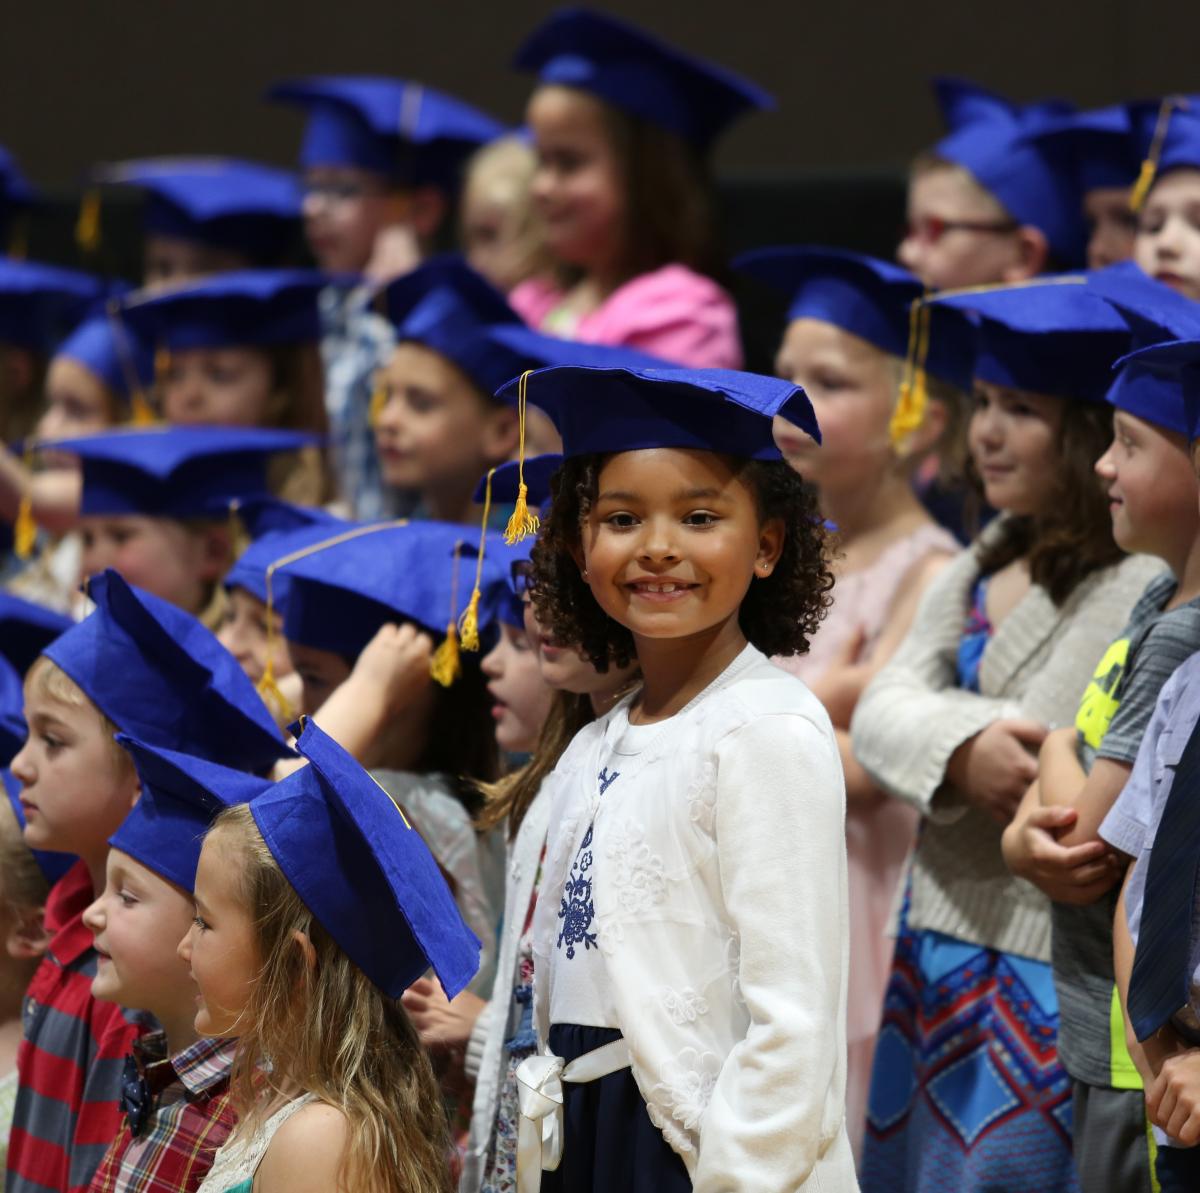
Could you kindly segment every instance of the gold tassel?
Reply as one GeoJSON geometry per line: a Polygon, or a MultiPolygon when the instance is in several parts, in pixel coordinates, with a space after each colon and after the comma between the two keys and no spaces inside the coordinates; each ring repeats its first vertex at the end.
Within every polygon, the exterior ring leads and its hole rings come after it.
{"type": "Polygon", "coordinates": [[[139,389],[130,394],[131,424],[136,427],[144,427],[154,425],[158,422],[156,414],[143,392],[139,389]]]}
{"type": "Polygon", "coordinates": [[[27,560],[32,557],[36,543],[38,528],[33,515],[32,500],[27,491],[20,500],[18,511],[13,530],[14,540],[14,551],[18,559],[27,560]]]}
{"type": "Polygon", "coordinates": [[[1165,141],[1172,112],[1176,107],[1185,108],[1189,106],[1183,96],[1173,95],[1164,98],[1161,104],[1146,159],[1142,163],[1138,178],[1131,191],[1129,208],[1136,213],[1142,208],[1155,180],[1165,141]]]}
{"type": "Polygon", "coordinates": [[[468,605],[459,623],[462,649],[469,651],[478,651],[480,647],[478,620],[478,610],[481,597],[481,584],[486,542],[487,529],[491,505],[492,481],[496,470],[493,466],[487,473],[485,485],[485,493],[477,561],[474,585],[468,605]]]}
{"type": "Polygon", "coordinates": [[[453,558],[453,568],[451,586],[451,618],[448,624],[445,638],[434,653],[430,666],[431,678],[444,687],[449,687],[461,674],[460,647],[456,615],[459,569],[461,558],[462,540],[455,543],[453,558]]]}
{"type": "Polygon", "coordinates": [[[899,447],[908,436],[920,428],[924,420],[928,399],[926,364],[929,344],[931,311],[924,298],[914,299],[910,309],[909,344],[898,399],[889,424],[889,439],[894,448],[899,447]]]}
{"type": "Polygon", "coordinates": [[[80,209],[75,229],[76,242],[81,251],[87,254],[93,254],[98,250],[100,243],[101,196],[99,190],[92,188],[84,192],[81,200],[80,209]]]}
{"type": "Polygon", "coordinates": [[[513,545],[538,532],[541,524],[537,514],[531,514],[528,508],[527,487],[523,479],[523,466],[525,455],[527,380],[532,370],[526,370],[519,379],[518,394],[518,415],[519,435],[518,458],[518,493],[513,512],[506,527],[504,538],[506,544],[513,545]]]}
{"type": "MultiPolygon", "coordinates": [[[[273,657],[277,637],[276,620],[273,602],[273,577],[276,567],[287,560],[286,556],[284,560],[276,561],[267,567],[265,576],[266,600],[266,660],[263,673],[256,685],[257,690],[268,707],[273,707],[279,714],[279,718],[289,724],[295,719],[296,711],[279,686],[274,673],[273,657]]],[[[229,509],[236,542],[238,527],[245,544],[250,541],[237,511],[237,506],[234,502],[229,509]]]]}
{"type": "Polygon", "coordinates": [[[389,399],[389,392],[384,384],[378,383],[374,388],[371,396],[368,417],[368,423],[371,428],[376,426],[389,399]]]}

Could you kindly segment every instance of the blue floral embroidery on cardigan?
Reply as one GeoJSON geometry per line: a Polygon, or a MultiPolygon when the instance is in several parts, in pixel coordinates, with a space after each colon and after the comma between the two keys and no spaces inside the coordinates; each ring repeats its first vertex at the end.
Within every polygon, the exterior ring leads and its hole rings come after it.
{"type": "MultiPolygon", "coordinates": [[[[560,902],[559,917],[561,928],[556,944],[560,950],[564,948],[568,960],[576,956],[576,946],[582,944],[585,950],[598,946],[596,932],[589,931],[595,916],[590,875],[593,859],[591,849],[594,825],[594,820],[588,826],[571,867],[560,902]]],[[[621,773],[616,770],[609,774],[606,766],[598,775],[599,790],[601,797],[621,773]]]]}

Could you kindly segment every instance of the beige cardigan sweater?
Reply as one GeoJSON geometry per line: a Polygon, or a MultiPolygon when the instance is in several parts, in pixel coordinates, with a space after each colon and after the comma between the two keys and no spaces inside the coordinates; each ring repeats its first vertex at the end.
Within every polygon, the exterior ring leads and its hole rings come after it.
{"type": "MultiPolygon", "coordinates": [[[[1072,725],[1083,692],[1102,653],[1122,629],[1138,596],[1163,566],[1159,560],[1134,555],[1082,582],[1062,606],[1056,609],[1045,590],[1035,585],[1005,619],[986,646],[979,672],[979,694],[956,687],[956,659],[967,610],[980,573],[976,551],[963,552],[931,583],[902,646],[861,696],[852,721],[853,748],[861,764],[885,791],[916,806],[925,817],[911,865],[910,928],[935,930],[964,941],[1044,961],[1050,958],[1050,902],[1031,884],[1010,874],[1000,854],[1001,827],[945,782],[945,770],[953,750],[997,719],[1026,716],[1051,726],[1072,725]]],[[[983,543],[997,534],[994,526],[984,531],[983,543]]]]}

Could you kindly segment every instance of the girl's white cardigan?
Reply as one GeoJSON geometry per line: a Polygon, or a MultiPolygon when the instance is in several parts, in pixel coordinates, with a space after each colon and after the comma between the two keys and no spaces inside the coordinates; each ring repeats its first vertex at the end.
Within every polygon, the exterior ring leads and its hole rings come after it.
{"type": "Polygon", "coordinates": [[[846,968],[848,932],[843,780],[835,737],[824,709],[805,686],[748,646],[714,684],[670,720],[638,756],[620,759],[622,775],[596,804],[605,730],[617,709],[580,731],[555,771],[546,863],[534,922],[535,1022],[544,1051],[548,1029],[550,959],[557,939],[560,898],[578,829],[594,814],[593,893],[599,945],[605,956],[633,1073],[653,1121],[687,1165],[696,1193],[858,1189],[844,1121],[846,968]]]}

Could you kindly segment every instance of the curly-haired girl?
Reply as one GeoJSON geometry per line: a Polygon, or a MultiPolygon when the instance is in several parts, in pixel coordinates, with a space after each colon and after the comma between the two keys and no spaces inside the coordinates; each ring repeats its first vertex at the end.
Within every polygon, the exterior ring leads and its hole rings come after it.
{"type": "MultiPolygon", "coordinates": [[[[847,910],[843,783],[833,729],[817,698],[767,657],[803,651],[828,602],[830,581],[825,535],[809,490],[781,459],[770,430],[777,412],[819,435],[808,399],[790,382],[722,371],[558,368],[528,374],[509,386],[555,419],[567,458],[556,477],[551,511],[534,551],[530,590],[538,621],[556,642],[577,648],[600,669],[637,659],[642,685],[578,734],[558,764],[541,891],[534,917],[535,1020],[542,1052],[517,1070],[526,1121],[555,1113],[557,1087],[564,1082],[563,1119],[561,1162],[544,1183],[553,1189],[704,1190],[757,1187],[841,1190],[856,1188],[844,1117],[847,910]]],[[[517,1158],[523,1177],[536,1162],[535,1122],[523,1121],[517,1158]]]]}

